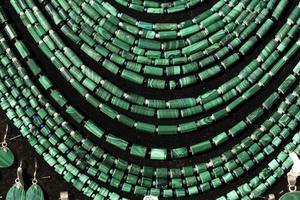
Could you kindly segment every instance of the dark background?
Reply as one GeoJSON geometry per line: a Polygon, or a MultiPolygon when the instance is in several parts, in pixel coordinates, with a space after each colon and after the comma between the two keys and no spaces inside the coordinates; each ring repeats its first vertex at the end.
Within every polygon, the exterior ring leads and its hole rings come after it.
{"type": "MultiPolygon", "coordinates": [[[[292,69],[299,60],[300,53],[298,52],[279,74],[263,91],[243,105],[229,117],[218,122],[213,125],[190,134],[178,136],[159,136],[155,137],[151,135],[135,133],[136,131],[119,124],[100,113],[95,111],[91,106],[84,102],[82,97],[75,92],[72,88],[59,74],[59,73],[50,62],[40,51],[25,29],[19,18],[9,4],[9,0],[1,1],[4,6],[6,12],[10,18],[10,22],[14,27],[20,37],[25,43],[34,56],[40,63],[47,72],[52,80],[56,85],[73,105],[88,117],[101,124],[105,124],[105,129],[129,141],[149,146],[164,147],[174,147],[192,144],[211,138],[222,131],[226,130],[243,118],[251,111],[258,106],[272,93],[291,71],[292,69]]],[[[286,20],[288,15],[293,7],[297,5],[299,1],[290,1],[289,5],[281,19],[273,26],[273,30],[269,32],[249,54],[241,59],[235,66],[229,69],[225,73],[205,82],[183,89],[179,89],[175,91],[155,90],[140,86],[135,85],[118,77],[114,76],[109,72],[101,68],[99,63],[94,62],[80,51],[76,45],[71,42],[61,34],[60,30],[55,29],[67,44],[79,55],[86,65],[91,67],[104,77],[122,88],[126,91],[141,94],[147,97],[168,99],[189,96],[195,96],[219,85],[229,79],[237,75],[242,68],[255,58],[267,43],[273,38],[275,34],[286,20]]],[[[37,158],[39,166],[38,177],[41,185],[45,192],[48,199],[53,200],[59,198],[59,192],[64,191],[69,191],[72,196],[70,199],[74,199],[81,200],[88,199],[66,182],[51,169],[42,158],[35,153],[25,139],[20,137],[9,142],[9,146],[15,154],[16,160],[14,166],[8,169],[0,170],[0,199],[4,199],[6,193],[13,184],[16,177],[16,169],[20,160],[24,161],[24,175],[27,187],[29,187],[34,169],[34,158],[37,158]]],[[[210,158],[215,156],[230,148],[252,132],[260,123],[256,123],[245,131],[238,137],[223,145],[209,152],[186,159],[165,162],[159,161],[152,161],[148,159],[140,159],[130,156],[126,153],[110,146],[104,143],[83,130],[80,126],[76,124],[70,119],[66,117],[71,124],[94,142],[102,146],[113,155],[140,164],[147,164],[153,166],[183,166],[183,165],[206,161],[210,158]]],[[[199,4],[188,11],[162,17],[157,15],[143,14],[126,9],[117,5],[114,1],[111,2],[123,12],[145,21],[158,22],[177,22],[185,20],[210,7],[217,1],[213,0],[206,3],[199,4]]],[[[278,150],[256,168],[252,170],[244,176],[218,188],[195,197],[190,197],[185,199],[213,199],[227,193],[241,184],[248,181],[255,175],[259,173],[278,152],[278,150]]],[[[266,197],[268,193],[273,193],[277,195],[287,189],[286,177],[282,177],[262,198],[266,197]]],[[[9,123],[2,112],[0,115],[0,137],[5,131],[5,124],[9,123]]],[[[145,121],[154,123],[158,120],[131,114],[129,115],[145,121]]],[[[10,125],[9,138],[19,135],[18,131],[14,127],[10,125]]],[[[160,123],[178,123],[180,120],[160,120],[160,123]]],[[[139,199],[129,194],[125,197],[132,199],[139,199]]],[[[270,116],[270,114],[266,114],[261,119],[261,121],[270,116]]],[[[197,119],[194,116],[185,120],[197,119]]],[[[202,117],[214,111],[215,110],[200,116],[202,117]]],[[[114,191],[119,192],[116,189],[110,188],[114,191]]],[[[43,11],[42,6],[39,6],[43,11]]]]}

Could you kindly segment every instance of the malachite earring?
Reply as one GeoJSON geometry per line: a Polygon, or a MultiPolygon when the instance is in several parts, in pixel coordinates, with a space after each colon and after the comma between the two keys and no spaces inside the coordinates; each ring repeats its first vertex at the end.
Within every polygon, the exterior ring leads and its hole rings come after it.
{"type": "Polygon", "coordinates": [[[292,191],[294,192],[289,192],[283,195],[279,200],[299,200],[300,198],[300,191],[292,191]]]}
{"type": "Polygon", "coordinates": [[[22,164],[22,160],[20,164],[20,165],[17,170],[17,177],[15,181],[15,183],[9,190],[6,196],[6,200],[26,200],[26,197],[24,187],[23,175],[22,164]]]}
{"type": "Polygon", "coordinates": [[[300,175],[300,160],[297,155],[296,153],[291,153],[290,156],[292,158],[293,162],[293,166],[291,170],[287,175],[288,175],[288,182],[289,192],[283,195],[279,200],[299,200],[300,198],[300,191],[297,191],[297,187],[296,185],[297,179],[300,175]]]}
{"type": "Polygon", "coordinates": [[[6,140],[8,131],[8,126],[7,124],[6,129],[4,136],[3,142],[1,142],[0,153],[0,168],[5,168],[9,167],[13,165],[14,161],[15,160],[14,155],[10,149],[8,148],[8,144],[6,140]]]}
{"type": "Polygon", "coordinates": [[[37,162],[35,159],[35,169],[34,173],[31,187],[27,190],[26,195],[26,200],[44,200],[44,196],[42,188],[38,185],[37,174],[37,162]]]}

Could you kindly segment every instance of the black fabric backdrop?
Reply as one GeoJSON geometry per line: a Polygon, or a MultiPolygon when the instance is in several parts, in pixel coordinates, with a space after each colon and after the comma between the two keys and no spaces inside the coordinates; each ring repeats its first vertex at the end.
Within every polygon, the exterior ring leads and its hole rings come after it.
{"type": "MultiPolygon", "coordinates": [[[[70,102],[84,114],[95,121],[99,124],[105,124],[105,129],[129,141],[142,144],[146,146],[167,147],[175,147],[192,144],[212,137],[217,133],[226,130],[243,118],[251,111],[258,106],[272,93],[291,71],[292,69],[299,60],[299,53],[290,61],[273,81],[256,96],[243,105],[229,117],[218,122],[213,125],[186,135],[176,136],[155,136],[144,134],[139,134],[134,130],[119,124],[100,113],[95,111],[91,106],[84,102],[82,97],[74,91],[71,87],[59,74],[59,73],[47,58],[41,53],[21,22],[18,16],[10,5],[8,0],[2,1],[2,3],[13,25],[21,39],[25,42],[29,49],[46,71],[70,102]]],[[[55,29],[67,44],[79,55],[86,65],[90,66],[104,77],[129,92],[134,92],[150,98],[161,98],[166,99],[183,97],[188,96],[195,96],[219,85],[232,77],[236,76],[243,67],[256,57],[266,44],[273,38],[276,33],[286,20],[288,15],[293,7],[297,5],[299,1],[290,1],[288,8],[285,11],[279,22],[274,25],[274,29],[267,34],[251,52],[233,67],[229,69],[225,73],[205,82],[183,89],[179,89],[175,91],[157,90],[149,89],[142,86],[137,86],[116,76],[102,68],[100,64],[93,61],[81,52],[76,45],[63,36],[59,29],[55,29]]],[[[88,199],[66,182],[51,169],[41,157],[35,153],[26,140],[20,137],[20,138],[10,141],[9,145],[15,154],[17,161],[12,168],[0,170],[0,199],[4,197],[9,188],[13,185],[16,174],[16,169],[20,160],[24,161],[24,175],[28,188],[34,169],[34,158],[37,158],[39,166],[38,176],[40,180],[39,184],[42,186],[46,194],[47,198],[51,200],[58,199],[60,191],[69,191],[71,195],[71,199],[83,200],[88,199]]],[[[121,151],[106,144],[86,132],[79,126],[70,119],[60,110],[63,115],[70,121],[72,125],[97,144],[101,145],[105,149],[116,156],[138,164],[147,164],[155,167],[164,166],[182,166],[198,162],[205,161],[214,156],[218,155],[229,148],[238,143],[241,139],[250,134],[252,130],[260,125],[256,123],[245,131],[238,137],[232,140],[224,145],[209,152],[186,159],[165,162],[161,161],[152,161],[148,159],[140,159],[130,156],[125,152],[121,151]]],[[[111,3],[120,9],[120,10],[141,20],[155,22],[178,22],[189,18],[210,7],[217,1],[215,0],[200,4],[187,11],[162,17],[157,15],[143,14],[125,9],[112,1],[111,3]]],[[[278,152],[277,151],[267,158],[263,163],[240,178],[209,192],[184,199],[213,199],[225,194],[243,183],[248,181],[255,175],[257,175],[278,152]]],[[[264,196],[265,198],[269,192],[277,195],[287,190],[287,186],[286,177],[282,177],[264,196]]],[[[3,112],[0,116],[2,121],[0,125],[0,134],[2,135],[5,130],[5,122],[9,123],[3,112]]],[[[146,117],[137,116],[133,114],[127,114],[129,115],[148,122],[156,123],[158,120],[146,117]]],[[[121,194],[130,199],[141,199],[129,194],[123,193],[109,186],[108,188],[121,194]]],[[[10,124],[9,138],[19,135],[18,131],[10,124]]],[[[181,120],[160,120],[160,123],[177,123],[181,120]]],[[[267,118],[271,114],[266,114],[261,120],[267,118]]],[[[192,117],[181,121],[190,120],[197,117],[192,117]]],[[[41,5],[39,6],[46,14],[41,5]]],[[[201,115],[204,116],[212,112],[201,115]]]]}

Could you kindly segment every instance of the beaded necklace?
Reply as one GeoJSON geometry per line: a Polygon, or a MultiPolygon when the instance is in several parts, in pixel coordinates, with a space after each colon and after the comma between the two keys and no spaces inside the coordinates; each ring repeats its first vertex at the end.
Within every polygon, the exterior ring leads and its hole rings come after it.
{"type": "MultiPolygon", "coordinates": [[[[247,158],[245,161],[245,157],[250,156],[245,152],[241,152],[241,153],[237,155],[239,160],[239,162],[247,161],[247,158]]],[[[204,172],[200,174],[200,177],[201,181],[210,180],[211,175],[207,174],[207,172],[204,172]],[[206,176],[210,175],[209,176],[209,177],[206,176]]],[[[291,126],[290,124],[289,126],[292,127],[296,127],[297,124],[292,125],[294,124],[293,123],[296,123],[296,121],[288,121],[287,120],[279,118],[283,121],[280,122],[282,126],[285,123],[293,122],[291,126]]],[[[233,179],[233,175],[229,176],[225,174],[223,177],[223,179],[225,178],[224,177],[228,178],[223,181],[225,181],[225,183],[233,179]]],[[[272,150],[272,146],[268,145],[264,151],[270,153],[275,150],[272,150]]],[[[204,187],[204,188],[200,190],[203,191],[209,189],[204,186],[208,187],[208,186],[205,181],[204,183],[201,184],[200,188],[203,187],[204,187]]],[[[197,187],[195,190],[195,187],[188,187],[192,192],[191,194],[197,193],[197,187]]],[[[234,173],[240,173],[235,176],[238,176],[244,173],[243,170],[243,168],[238,169],[243,171],[240,171],[240,172],[233,170],[234,173]]],[[[261,154],[260,156],[256,157],[257,161],[255,162],[260,162],[263,157],[260,157],[265,155],[261,154]]],[[[215,184],[215,188],[216,187],[220,186],[221,182],[217,182],[222,180],[218,180],[218,181],[211,184],[215,184]]],[[[296,109],[296,110],[291,111],[292,114],[294,111],[294,114],[298,112],[300,113],[300,110],[298,106],[296,109]]],[[[6,81],[9,83],[10,82],[6,75],[4,73],[4,77],[6,77],[6,81]]],[[[279,141],[278,141],[277,145],[281,144],[280,143],[281,138],[279,137],[277,137],[279,141]]],[[[28,78],[28,76],[24,74],[22,75],[25,75],[24,78],[26,81],[28,78]]],[[[42,125],[40,120],[39,122],[37,119],[37,123],[39,124],[40,127],[42,125]]],[[[281,137],[286,137],[288,136],[286,132],[284,133],[283,131],[284,136],[281,137]]],[[[38,117],[38,114],[34,115],[33,113],[29,115],[38,117]]],[[[139,189],[135,189],[138,190],[143,189],[141,188],[143,187],[135,186],[139,189]]],[[[300,95],[298,94],[292,93],[296,97],[300,95]]],[[[14,92],[15,95],[18,95],[19,92],[14,92]]],[[[299,69],[295,68],[296,71],[294,72],[298,72],[299,69]]],[[[262,141],[266,142],[266,138],[262,140],[262,141]]],[[[162,193],[167,193],[167,190],[162,193]]],[[[274,121],[274,118],[276,115],[272,117],[274,121]]],[[[15,73],[15,71],[10,72],[13,73],[15,73]]],[[[13,92],[15,90],[11,88],[13,92]]],[[[85,139],[82,139],[82,141],[85,141],[85,139]]],[[[251,165],[248,167],[251,168],[251,165]]],[[[229,161],[229,165],[230,167],[230,163],[229,161]]],[[[20,80],[20,77],[19,79],[16,80],[20,80]]],[[[21,111],[18,112],[22,113],[21,111]]],[[[33,87],[31,86],[30,86],[31,88],[33,87]]],[[[64,124],[64,123],[65,122],[61,123],[64,124]]],[[[272,143],[275,144],[275,142],[272,143]]],[[[292,103],[294,102],[289,102],[292,103]]],[[[287,117],[282,117],[285,118],[287,117]]],[[[269,140],[270,141],[273,139],[269,140]]],[[[238,161],[233,161],[236,162],[238,161]]]]}
{"type": "MultiPolygon", "coordinates": [[[[138,130],[153,133],[157,132],[159,134],[175,134],[178,132],[184,133],[188,132],[193,131],[201,127],[206,126],[219,119],[227,116],[230,111],[257,92],[261,86],[264,86],[269,80],[269,78],[264,78],[267,76],[263,76],[260,82],[255,84],[251,87],[248,81],[241,82],[241,83],[237,89],[242,94],[240,97],[233,101],[224,108],[212,114],[212,115],[198,120],[177,125],[161,125],[155,126],[155,125],[143,122],[138,122],[124,115],[125,119],[122,119],[120,114],[110,107],[92,98],[93,96],[88,93],[88,90],[95,91],[95,84],[93,84],[91,80],[87,78],[83,80],[83,78],[78,76],[72,77],[72,72],[67,74],[67,70],[61,68],[65,65],[68,69],[72,63],[70,62],[73,60],[74,65],[78,68],[83,65],[77,61],[79,58],[74,60],[75,56],[70,49],[63,47],[62,51],[57,51],[53,54],[47,45],[48,44],[39,39],[38,38],[39,45],[41,48],[48,56],[63,74],[66,79],[75,87],[80,94],[86,98],[91,96],[92,105],[95,107],[100,108],[100,111],[106,114],[111,118],[122,122],[126,125],[130,127],[134,127],[138,130]],[[70,58],[70,60],[59,60],[64,58],[70,58]],[[83,85],[84,86],[79,85],[82,80],[83,85]],[[66,56],[63,56],[63,53],[67,54],[66,56]]],[[[166,116],[161,118],[173,118],[178,116],[178,110],[171,109],[167,110],[157,110],[157,116],[166,116]]],[[[222,98],[217,98],[211,103],[207,103],[204,107],[205,109],[219,105],[224,101],[222,98]]],[[[278,64],[280,65],[274,67],[274,70],[267,74],[270,78],[278,72],[278,67],[283,66],[283,63],[278,64]]],[[[299,47],[299,42],[294,45],[294,46],[287,55],[292,55],[299,47]]],[[[236,93],[236,90],[233,90],[232,89],[227,97],[231,100],[232,93],[236,93]]],[[[35,13],[39,13],[36,6],[35,8],[35,13]]],[[[44,19],[41,15],[38,19],[44,19]]],[[[259,76],[255,70],[257,79],[259,76]]],[[[102,82],[98,78],[98,82],[102,82]]],[[[75,73],[78,75],[77,70],[75,73]]],[[[258,70],[262,71],[261,69],[258,70]]]]}
{"type": "MultiPolygon", "coordinates": [[[[235,137],[239,133],[246,128],[247,122],[252,123],[265,111],[261,108],[252,112],[255,114],[250,114],[245,121],[240,122],[230,129],[229,128],[229,133],[222,133],[214,138],[210,141],[205,141],[201,143],[193,145],[191,149],[195,149],[195,147],[200,147],[204,144],[212,144],[219,145],[228,139],[228,137],[235,137]]],[[[177,157],[183,157],[188,156],[188,148],[181,148],[169,150],[156,148],[157,149],[150,149],[148,154],[145,147],[133,144],[133,146],[129,147],[131,153],[139,156],[144,157],[151,152],[170,152],[171,158],[176,158],[176,152],[184,152],[177,157]]],[[[81,119],[83,115],[76,109],[72,107],[66,106],[66,99],[54,88],[50,93],[55,97],[57,102],[60,106],[64,106],[66,107],[67,111],[71,110],[71,113],[78,113],[81,119]]],[[[109,134],[106,139],[109,143],[113,143],[118,147],[123,149],[121,150],[126,150],[128,145],[127,142],[113,135],[109,134]]],[[[89,130],[94,126],[93,134],[101,138],[103,134],[103,129],[98,127],[94,123],[90,121],[84,122],[85,126],[90,127],[89,130]]],[[[52,84],[44,75],[37,79],[41,80],[41,84],[48,90],[52,88],[52,84]]],[[[32,67],[29,68],[34,69],[33,72],[37,76],[40,72],[42,70],[35,65],[34,64],[35,69],[32,67]]],[[[274,104],[268,103],[263,103],[263,107],[269,108],[274,104]]],[[[192,151],[192,154],[196,154],[205,150],[205,149],[201,150],[196,151],[192,151]]],[[[35,63],[30,59],[28,64],[35,63]]],[[[75,115],[72,115],[76,122],[77,121],[75,115]]],[[[167,155],[160,158],[162,159],[166,159],[167,155]]],[[[83,119],[80,121],[84,121],[83,119]]]]}
{"type": "Polygon", "coordinates": [[[167,2],[161,2],[161,3],[156,1],[142,0],[128,1],[116,0],[115,2],[119,3],[120,4],[125,7],[141,12],[151,13],[156,14],[175,13],[178,12],[183,11],[203,2],[203,0],[179,0],[167,2]]]}
{"type": "MultiPolygon", "coordinates": [[[[102,56],[109,57],[114,63],[108,61],[104,61],[104,66],[114,73],[117,71],[111,67],[106,66],[109,65],[113,65],[116,69],[116,64],[125,65],[127,69],[121,70],[120,68],[119,73],[125,77],[133,77],[129,75],[134,75],[134,77],[139,77],[141,78],[132,81],[139,84],[143,84],[143,82],[149,82],[148,83],[147,86],[156,88],[156,84],[159,88],[166,86],[166,81],[159,79],[154,79],[150,78],[149,81],[142,77],[135,74],[149,71],[153,71],[156,73],[153,69],[159,69],[158,73],[161,75],[166,70],[160,67],[151,66],[147,65],[143,65],[125,59],[113,53],[109,53],[105,50],[98,48],[98,52],[91,53],[90,55],[93,55],[94,60],[98,61],[102,56]],[[162,83],[161,87],[157,84],[162,83]],[[131,66],[129,65],[134,64],[131,66]]],[[[215,75],[221,71],[227,68],[237,61],[240,57],[236,54],[229,57],[222,62],[222,65],[217,65],[206,70],[198,74],[198,76],[192,75],[181,78],[177,81],[172,80],[168,85],[180,85],[180,87],[185,87],[189,85],[189,84],[193,84],[199,81],[203,81],[215,75]]],[[[224,56],[223,54],[232,49],[240,44],[243,39],[245,34],[241,31],[246,28],[246,27],[249,22],[245,22],[239,30],[243,35],[235,40],[232,40],[232,42],[228,41],[228,46],[219,51],[220,55],[219,56],[217,52],[215,56],[210,56],[197,63],[198,62],[193,62],[185,65],[181,67],[179,65],[179,71],[183,71],[185,74],[200,69],[224,56]]],[[[202,53],[201,48],[199,48],[199,45],[204,47],[209,45],[209,40],[213,43],[215,37],[220,38],[225,35],[225,31],[221,32],[218,32],[207,40],[207,39],[200,41],[192,45],[191,48],[193,51],[197,51],[197,54],[202,53]]],[[[88,37],[92,34],[91,30],[94,29],[90,27],[89,32],[77,30],[77,33],[80,33],[79,37],[83,38],[83,41],[92,41],[96,41],[88,37]]],[[[86,52],[90,52],[94,50],[91,46],[97,45],[89,42],[90,46],[84,45],[86,43],[83,42],[82,48],[86,52]]],[[[249,26],[250,28],[246,29],[246,34],[248,34],[256,28],[256,23],[253,22],[253,26],[249,26]]],[[[60,7],[55,6],[56,9],[50,9],[49,5],[47,10],[51,10],[51,14],[60,7]]],[[[269,20],[266,24],[268,26],[272,25],[273,22],[269,20]]],[[[64,30],[69,32],[65,35],[70,35],[71,28],[64,30]]],[[[89,24],[85,23],[83,29],[87,30],[88,25],[89,24]]],[[[75,43],[76,42],[80,44],[82,43],[82,39],[80,40],[76,39],[75,43]]],[[[156,65],[160,65],[160,58],[157,62],[153,61],[156,65]]],[[[219,46],[214,46],[216,47],[212,47],[213,51],[217,50],[219,46]]],[[[78,21],[80,15],[77,14],[76,21],[78,21]]],[[[185,52],[187,48],[183,48],[181,52],[185,52]]],[[[259,30],[258,35],[262,35],[261,30],[259,30]]],[[[170,61],[166,61],[165,64],[169,65],[170,61]]],[[[60,19],[56,23],[62,24],[60,19]]],[[[119,51],[118,54],[123,55],[122,51],[119,51]]],[[[71,25],[71,27],[77,27],[77,25],[71,25]]],[[[113,40],[111,36],[106,37],[113,40]]],[[[144,64],[151,64],[150,62],[148,63],[141,63],[144,64]]],[[[200,59],[202,57],[205,55],[200,55],[200,59]]],[[[68,20],[70,24],[73,22],[68,20]]],[[[227,28],[226,32],[230,32],[227,28]]],[[[141,59],[137,58],[137,62],[141,59]]],[[[118,31],[111,31],[118,33],[118,31]]],[[[65,13],[64,16],[68,16],[65,13]]],[[[263,27],[262,30],[266,30],[263,27]]],[[[253,38],[251,41],[254,42],[253,38]]],[[[83,18],[88,18],[87,16],[83,18]]],[[[95,27],[96,31],[98,29],[95,27]]],[[[198,56],[194,58],[199,58],[198,56]]]]}

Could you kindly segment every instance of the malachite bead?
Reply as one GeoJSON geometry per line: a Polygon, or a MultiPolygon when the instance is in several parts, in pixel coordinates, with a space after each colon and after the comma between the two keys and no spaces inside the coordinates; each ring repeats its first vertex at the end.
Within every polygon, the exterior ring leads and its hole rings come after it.
{"type": "Polygon", "coordinates": [[[191,151],[193,154],[197,154],[197,153],[205,151],[211,148],[212,146],[211,142],[209,141],[204,141],[204,142],[194,145],[191,146],[191,151]]]}
{"type": "Polygon", "coordinates": [[[142,146],[137,145],[133,145],[131,148],[130,154],[140,157],[145,157],[146,155],[146,148],[142,146]]]}
{"type": "Polygon", "coordinates": [[[171,154],[173,158],[179,158],[188,156],[188,150],[185,148],[175,148],[177,149],[172,149],[171,152],[171,154]]]}
{"type": "Polygon", "coordinates": [[[151,159],[162,160],[164,160],[166,158],[167,154],[166,150],[161,149],[157,149],[153,148],[152,150],[151,148],[151,151],[150,155],[151,159]]]}

